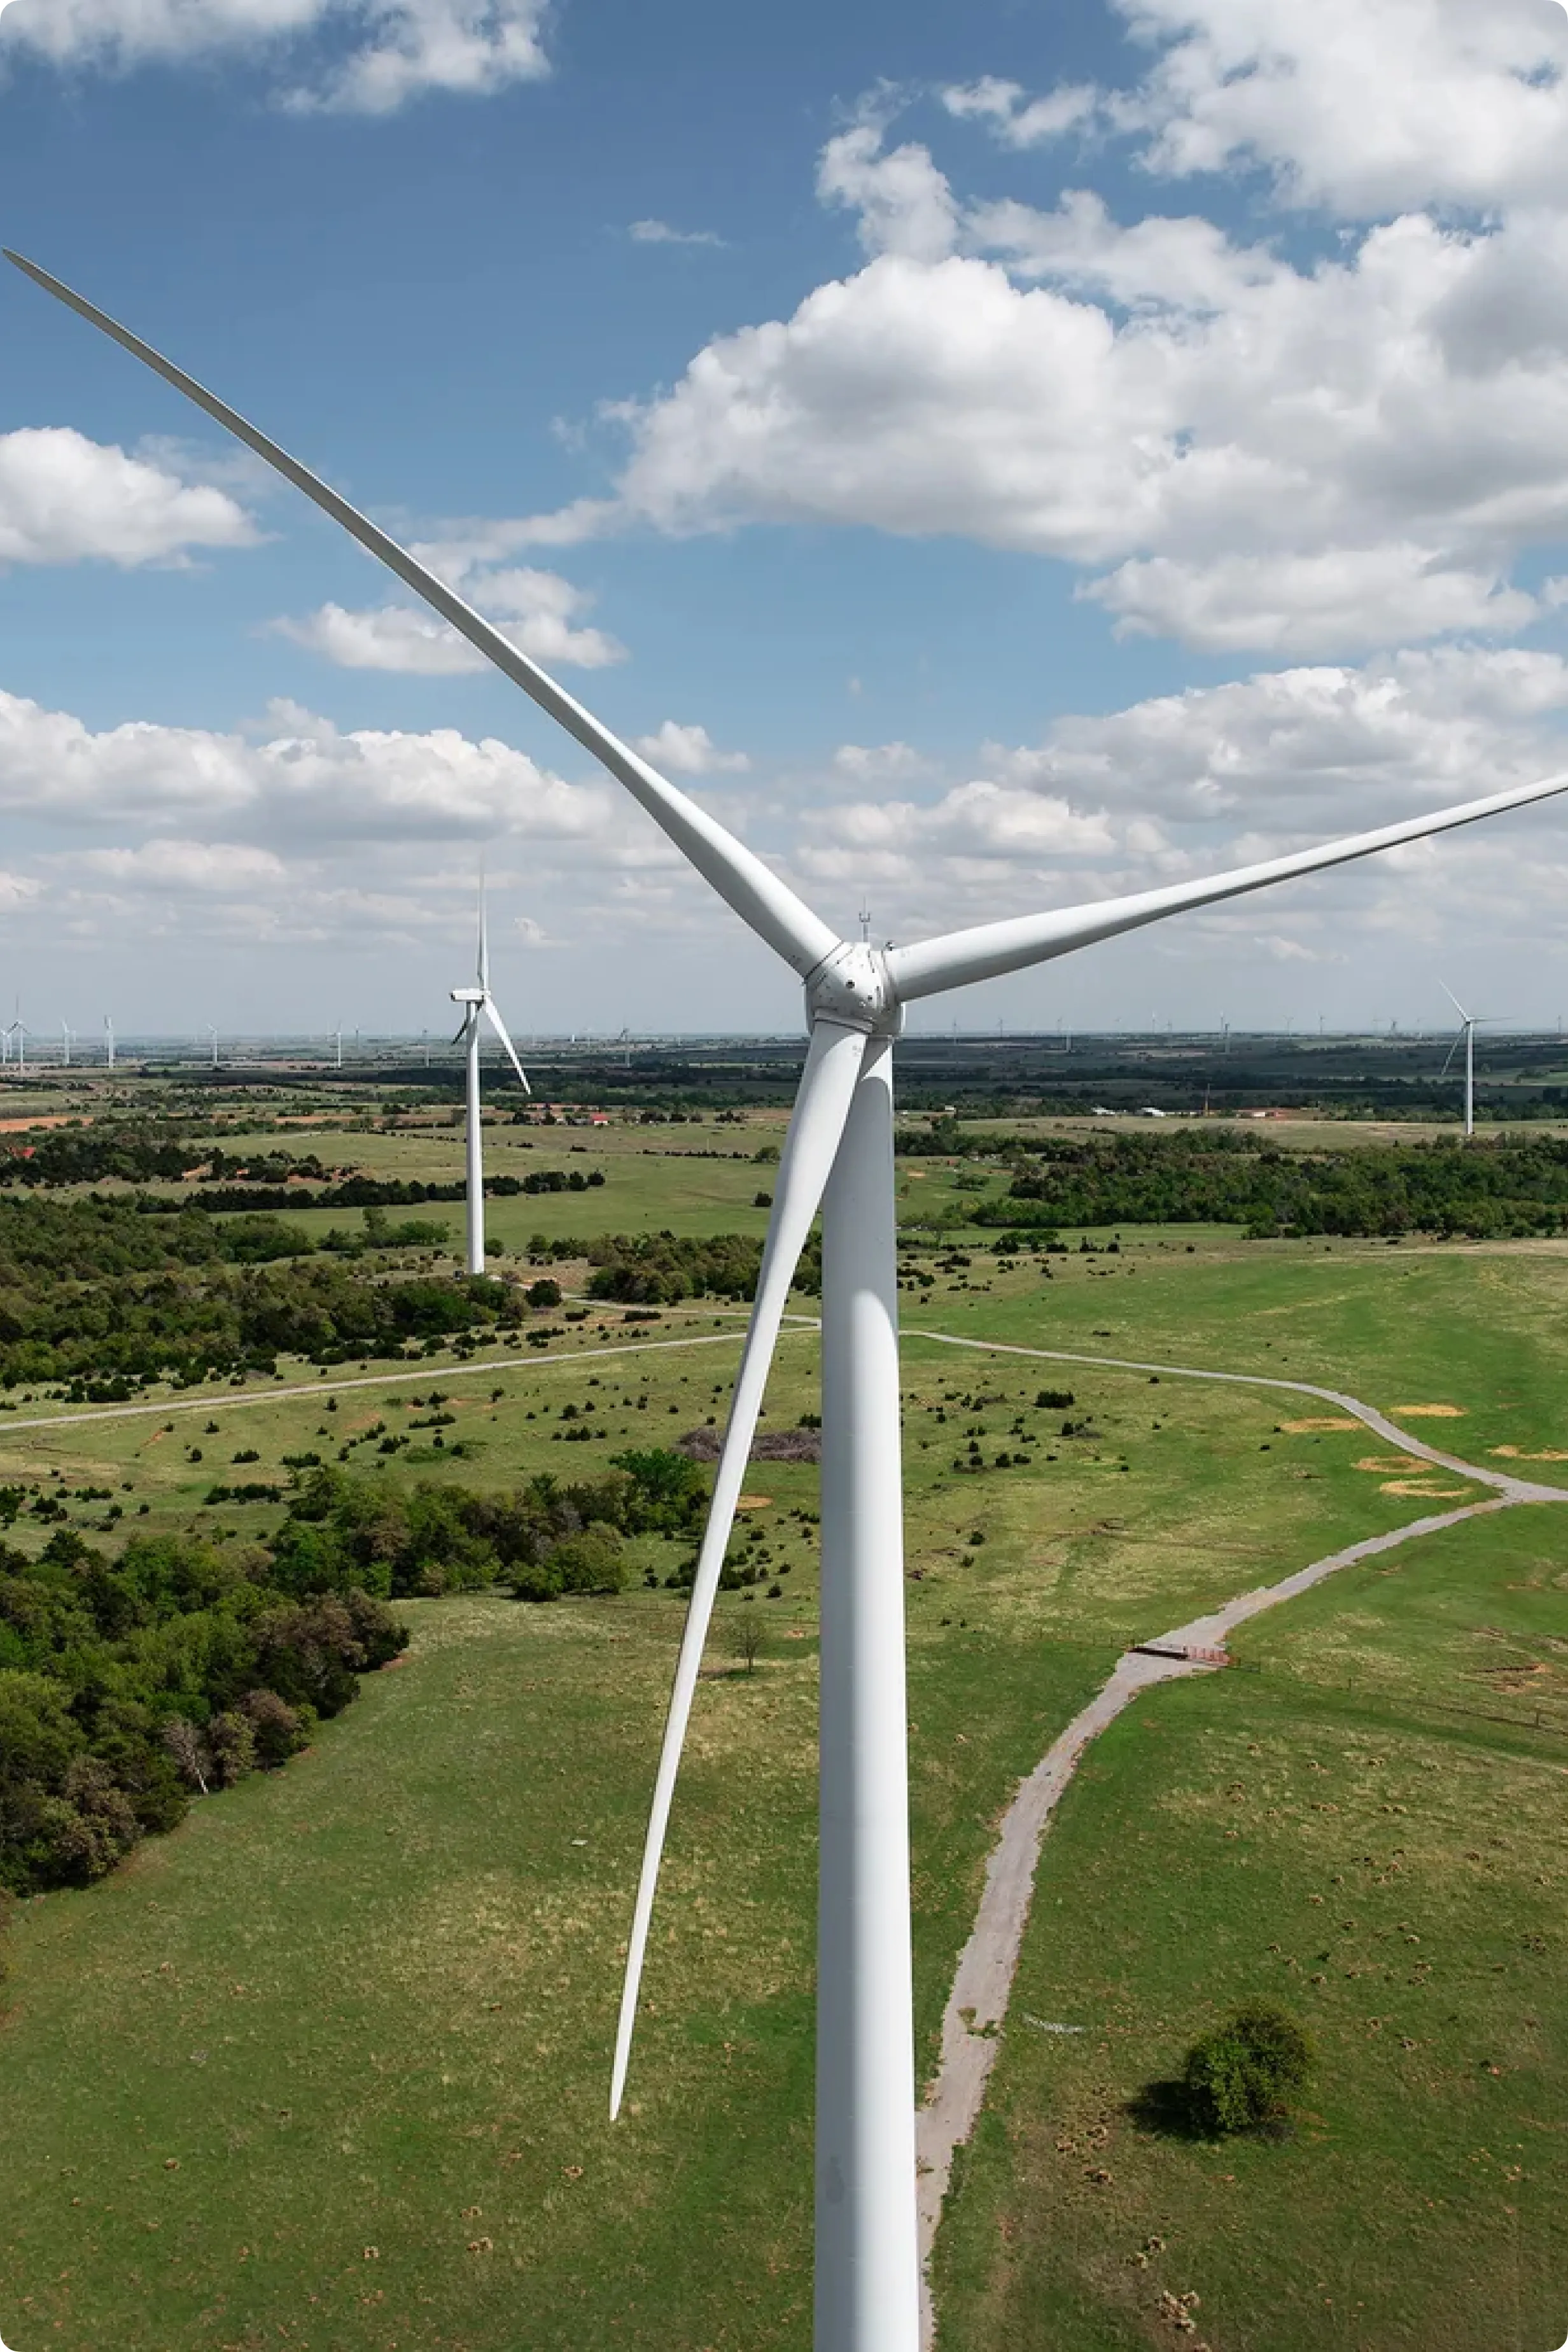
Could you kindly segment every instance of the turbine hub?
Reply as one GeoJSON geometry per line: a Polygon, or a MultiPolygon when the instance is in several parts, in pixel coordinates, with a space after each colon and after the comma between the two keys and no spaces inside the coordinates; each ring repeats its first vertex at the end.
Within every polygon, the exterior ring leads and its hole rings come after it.
{"type": "Polygon", "coordinates": [[[901,1033],[904,1013],[895,995],[883,952],[864,942],[841,941],[808,975],[805,985],[808,1021],[826,1018],[869,1035],[895,1036],[901,1033]]]}
{"type": "Polygon", "coordinates": [[[477,1005],[483,1003],[485,992],[482,989],[472,987],[454,988],[450,992],[451,999],[455,1003],[477,1005]]]}

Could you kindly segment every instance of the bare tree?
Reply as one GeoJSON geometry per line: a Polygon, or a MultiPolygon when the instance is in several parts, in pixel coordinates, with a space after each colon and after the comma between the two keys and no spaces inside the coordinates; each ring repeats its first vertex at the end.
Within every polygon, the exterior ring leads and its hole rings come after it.
{"type": "Polygon", "coordinates": [[[738,1623],[735,1640],[736,1654],[743,1662],[748,1676],[753,1673],[756,1660],[763,1648],[765,1629],[763,1620],[754,1608],[745,1608],[742,1612],[738,1623]]]}
{"type": "Polygon", "coordinates": [[[186,1783],[199,1789],[204,1795],[210,1792],[205,1770],[209,1763],[202,1740],[194,1725],[184,1718],[176,1716],[164,1724],[163,1731],[163,1747],[186,1783]]]}

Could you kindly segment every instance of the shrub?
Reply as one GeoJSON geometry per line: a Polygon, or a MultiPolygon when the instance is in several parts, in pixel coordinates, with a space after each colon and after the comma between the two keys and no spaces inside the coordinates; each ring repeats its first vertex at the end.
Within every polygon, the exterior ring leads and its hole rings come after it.
{"type": "Polygon", "coordinates": [[[249,1726],[257,1763],[263,1768],[278,1768],[304,1745],[307,1736],[304,1715],[269,1690],[258,1689],[245,1695],[238,1710],[249,1726]]]}
{"type": "Polygon", "coordinates": [[[1184,2073],[1193,2122],[1214,2134],[1243,2131],[1284,2117],[1310,2078],[1315,2053],[1307,2031],[1282,2007],[1266,2000],[1254,2000],[1238,2007],[1189,2050],[1184,2073]]]}
{"type": "Polygon", "coordinates": [[[225,1711],[216,1716],[208,1727],[207,1739],[216,1775],[220,1787],[230,1788],[257,1767],[257,1747],[253,1727],[246,1713],[225,1711]]]}
{"type": "Polygon", "coordinates": [[[537,1280],[527,1286],[525,1297],[529,1307],[537,1309],[552,1308],[561,1306],[563,1295],[560,1284],[553,1279],[545,1277],[537,1280]]]}

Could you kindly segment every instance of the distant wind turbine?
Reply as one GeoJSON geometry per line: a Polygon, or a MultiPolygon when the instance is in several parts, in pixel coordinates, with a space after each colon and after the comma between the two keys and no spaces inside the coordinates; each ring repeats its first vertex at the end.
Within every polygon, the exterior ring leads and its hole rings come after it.
{"type": "MultiPolygon", "coordinates": [[[[821,1209],[822,1480],[815,2347],[817,2352],[915,2352],[920,2339],[913,2002],[910,1941],[901,1459],[892,1085],[894,1048],[911,1003],[1043,963],[1162,920],[1568,792],[1568,772],[1260,863],[1083,905],[1034,912],[896,948],[837,935],[771,867],[595,718],[416,558],[213,394],[47,273],[12,256],[30,278],[149,365],[334,519],[603,764],[729,907],[803,982],[810,1045],[773,1186],[774,1201],[679,1658],[631,1928],[612,2082],[611,2115],[620,2110],[665,1832],[707,1633],[792,1279],[821,1209]]],[[[477,1030],[489,998],[481,931],[481,988],[459,992],[469,1045],[470,1244],[479,1199],[477,1030]]]]}
{"type": "Polygon", "coordinates": [[[111,1017],[106,1014],[103,1019],[106,1046],[106,1066],[111,1073],[115,1067],[116,1048],[114,1029],[111,1017]]]}
{"type": "Polygon", "coordinates": [[[1438,982],[1459,1013],[1462,1026],[1452,1045],[1439,1077],[1446,1077],[1462,1044],[1465,1055],[1464,1130],[1467,1138],[1474,1134],[1474,1038],[1476,1029],[1481,1025],[1493,1025],[1506,1016],[1477,1016],[1468,1013],[1446,983],[1438,982]]]}
{"type": "Polygon", "coordinates": [[[469,1275],[485,1272],[485,1252],[480,1072],[480,1020],[488,1020],[510,1058],[526,1095],[532,1091],[490,991],[487,919],[483,887],[481,884],[479,914],[478,985],[451,990],[452,1001],[465,1007],[462,1024],[453,1042],[465,1045],[467,1056],[467,1260],[469,1275]]]}
{"type": "Polygon", "coordinates": [[[71,1066],[71,1048],[74,1035],[63,1017],[61,1023],[62,1039],[62,1066],[68,1067],[71,1066]]]}

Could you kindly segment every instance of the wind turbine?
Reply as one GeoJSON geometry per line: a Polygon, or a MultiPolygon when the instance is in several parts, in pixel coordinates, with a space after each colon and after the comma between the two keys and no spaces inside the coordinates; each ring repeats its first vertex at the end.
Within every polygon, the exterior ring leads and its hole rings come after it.
{"type": "Polygon", "coordinates": [[[216,1025],[208,1024],[208,1032],[210,1045],[210,1066],[215,1069],[219,1066],[218,1033],[216,1025]]]}
{"type": "Polygon", "coordinates": [[[115,1067],[116,1046],[113,1024],[111,1017],[106,1014],[103,1020],[106,1045],[106,1066],[111,1073],[115,1067]]]}
{"type": "Polygon", "coordinates": [[[62,1016],[61,1025],[62,1036],[62,1066],[68,1067],[71,1066],[72,1032],[62,1016]]]}
{"type": "Polygon", "coordinates": [[[804,982],[810,1045],[779,1165],[769,1229],[679,1657],[632,1925],[613,2077],[611,2115],[621,2104],[659,1859],[706,1631],[792,1276],[819,1207],[823,1211],[821,1645],[815,2345],[817,2352],[914,2352],[920,2333],[915,2179],[915,2093],[910,1928],[896,1227],[892,1147],[892,1051],[911,1002],[1051,960],[1184,910],[1205,907],[1568,791],[1568,773],[1279,858],[1091,905],[1005,919],[897,949],[841,938],[753,853],[619,740],[421,563],[232,408],[58,279],[12,254],[17,267],[163,377],[326,511],[560,724],[629,792],[719,896],[804,982]]]}
{"type": "Polygon", "coordinates": [[[532,1091],[490,991],[485,892],[481,882],[479,912],[478,985],[451,990],[452,1001],[465,1007],[462,1023],[454,1043],[465,1045],[467,1059],[467,1262],[469,1275],[482,1275],[485,1270],[485,1253],[480,1064],[481,1019],[487,1018],[511,1062],[526,1095],[532,1091]]]}
{"type": "Polygon", "coordinates": [[[1468,1138],[1474,1133],[1474,1037],[1476,1029],[1481,1025],[1493,1025],[1504,1016],[1476,1016],[1468,1013],[1446,983],[1438,982],[1459,1013],[1462,1025],[1451,1046],[1439,1076],[1445,1078],[1462,1043],[1465,1055],[1464,1134],[1468,1138]]]}

